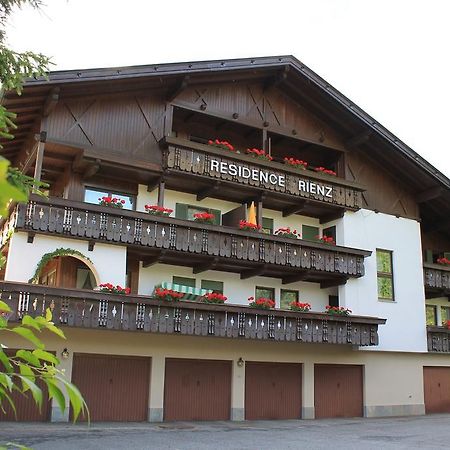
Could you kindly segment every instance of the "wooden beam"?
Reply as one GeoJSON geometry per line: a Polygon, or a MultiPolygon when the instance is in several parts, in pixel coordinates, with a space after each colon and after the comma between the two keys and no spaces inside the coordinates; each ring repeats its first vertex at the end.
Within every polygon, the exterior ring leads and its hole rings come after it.
{"type": "Polygon", "coordinates": [[[158,190],[157,205],[161,207],[164,205],[165,187],[165,183],[164,179],[161,179],[159,185],[158,190]]]}
{"type": "Polygon", "coordinates": [[[322,224],[330,222],[336,220],[340,219],[340,218],[344,217],[345,210],[343,209],[338,209],[340,210],[327,214],[326,214],[320,217],[320,223],[322,224]]]}
{"type": "Polygon", "coordinates": [[[160,184],[163,179],[162,177],[157,177],[156,179],[152,180],[151,181],[147,186],[147,192],[152,192],[157,188],[158,188],[160,184]]]}
{"type": "Polygon", "coordinates": [[[243,280],[251,278],[257,276],[263,275],[267,268],[266,264],[265,264],[253,269],[246,270],[240,274],[240,279],[243,280]]]}
{"type": "Polygon", "coordinates": [[[415,195],[415,199],[418,203],[422,203],[438,198],[444,191],[442,187],[438,186],[431,188],[420,192],[415,195]]]}
{"type": "Polygon", "coordinates": [[[341,277],[334,279],[326,281],[320,283],[320,288],[322,289],[326,289],[332,287],[334,287],[346,284],[349,278],[350,277],[344,276],[346,277],[341,277]]]}
{"type": "Polygon", "coordinates": [[[219,257],[215,257],[205,263],[202,264],[194,267],[193,270],[193,274],[198,274],[208,270],[213,270],[216,268],[218,261],[219,263],[219,257]]]}
{"type": "Polygon", "coordinates": [[[279,73],[272,77],[270,77],[264,85],[263,90],[264,93],[268,90],[276,87],[283,83],[287,78],[287,77],[290,67],[286,65],[279,73]]]}
{"type": "Polygon", "coordinates": [[[43,117],[46,117],[50,115],[50,114],[54,109],[57,103],[58,103],[59,97],[60,88],[58,87],[54,87],[50,92],[45,102],[43,109],[43,117]]]}
{"type": "Polygon", "coordinates": [[[171,91],[169,91],[166,97],[166,101],[168,102],[172,102],[183,90],[185,90],[189,83],[190,76],[186,75],[181,79],[171,91]]]}
{"type": "Polygon", "coordinates": [[[83,174],[83,179],[87,179],[97,174],[101,166],[101,161],[100,159],[96,159],[96,161],[88,164],[83,174]]]}
{"type": "Polygon", "coordinates": [[[282,216],[284,217],[288,217],[292,215],[300,212],[304,210],[304,209],[308,203],[306,200],[302,200],[295,204],[286,208],[282,211],[282,216]]]}
{"type": "Polygon", "coordinates": [[[367,130],[351,138],[345,142],[345,146],[347,149],[351,149],[357,147],[362,144],[368,142],[373,133],[371,131],[367,130]]]}
{"type": "Polygon", "coordinates": [[[196,199],[199,201],[203,200],[208,197],[213,196],[211,195],[218,191],[221,185],[221,181],[217,181],[212,184],[212,185],[202,189],[198,191],[196,199]]]}
{"type": "Polygon", "coordinates": [[[282,278],[282,284],[288,284],[300,281],[304,281],[308,276],[308,272],[307,271],[303,271],[292,275],[288,275],[288,276],[282,278]]]}
{"type": "Polygon", "coordinates": [[[37,182],[41,180],[42,170],[42,165],[44,157],[44,153],[45,145],[47,134],[46,130],[47,126],[47,120],[44,116],[41,121],[41,131],[39,135],[37,148],[36,152],[36,156],[34,172],[34,178],[37,182]]]}
{"type": "Polygon", "coordinates": [[[161,250],[159,253],[151,257],[147,258],[143,260],[143,268],[146,268],[158,263],[161,262],[161,261],[166,254],[167,251],[165,250],[161,250]]]}

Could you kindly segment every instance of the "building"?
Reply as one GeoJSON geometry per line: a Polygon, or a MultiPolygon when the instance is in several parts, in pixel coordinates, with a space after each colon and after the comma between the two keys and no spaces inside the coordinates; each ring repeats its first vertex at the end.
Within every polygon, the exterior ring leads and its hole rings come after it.
{"type": "MultiPolygon", "coordinates": [[[[450,411],[450,365],[449,330],[444,325],[449,318],[450,269],[443,258],[450,258],[450,180],[310,69],[291,56],[52,72],[48,80],[29,80],[21,96],[6,91],[2,104],[18,113],[16,139],[3,143],[3,154],[24,171],[50,183],[49,198],[32,197],[27,205],[15,205],[2,225],[2,250],[7,259],[0,286],[2,296],[13,308],[11,323],[24,313],[39,314],[51,306],[55,322],[66,332],[67,342],[48,337],[48,348],[62,358],[61,366],[86,397],[93,420],[226,420],[408,415],[450,411]],[[185,293],[184,301],[168,302],[152,297],[158,287],[185,293]],[[105,283],[130,287],[131,295],[109,294],[92,289],[105,283]],[[248,297],[275,299],[275,310],[250,309],[248,297]],[[225,305],[202,304],[201,296],[214,291],[229,297],[225,305]],[[149,215],[144,205],[173,209],[171,216],[149,215]],[[311,303],[311,312],[287,311],[291,301],[311,303]],[[254,212],[261,231],[239,229],[240,220],[249,222],[254,212]],[[351,316],[326,314],[327,305],[351,309],[351,316]],[[103,196],[120,199],[123,208],[98,205],[103,196]],[[213,213],[212,225],[194,221],[195,213],[213,213]],[[276,235],[280,227],[298,231],[302,239],[276,235]],[[225,145],[214,145],[215,138],[232,143],[234,151],[225,145]],[[245,149],[260,149],[265,153],[247,153],[245,149]]],[[[19,419],[66,420],[53,404],[39,414],[24,405],[19,419]]],[[[9,340],[10,348],[25,344],[18,340],[9,340]]]]}

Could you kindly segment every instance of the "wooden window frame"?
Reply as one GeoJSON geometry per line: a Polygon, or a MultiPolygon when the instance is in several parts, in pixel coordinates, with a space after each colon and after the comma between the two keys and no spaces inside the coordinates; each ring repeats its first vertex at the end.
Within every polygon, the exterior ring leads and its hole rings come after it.
{"type": "Polygon", "coordinates": [[[84,187],[84,191],[83,200],[85,203],[86,195],[86,191],[88,190],[92,191],[97,192],[101,195],[105,193],[109,196],[120,195],[120,196],[129,197],[133,199],[132,203],[132,207],[131,211],[135,211],[136,210],[137,200],[137,195],[133,193],[125,192],[118,190],[113,190],[109,188],[105,188],[97,187],[89,185],[85,185],[84,187]]]}
{"type": "Polygon", "coordinates": [[[390,257],[391,272],[378,272],[378,264],[376,260],[377,268],[377,295],[379,301],[394,302],[396,301],[395,296],[394,274],[393,259],[393,252],[392,250],[377,248],[375,253],[376,259],[379,252],[388,253],[390,257]],[[378,288],[378,278],[387,278],[391,280],[392,290],[392,298],[387,298],[379,297],[378,288]]]}
{"type": "Polygon", "coordinates": [[[300,294],[299,290],[291,289],[281,289],[280,292],[280,308],[282,308],[282,303],[283,293],[295,293],[296,295],[296,302],[299,302],[300,294]]]}
{"type": "Polygon", "coordinates": [[[255,299],[258,298],[257,295],[257,290],[259,289],[263,290],[262,289],[271,291],[273,294],[272,300],[276,301],[275,300],[275,288],[271,287],[261,286],[255,286],[255,299]]]}

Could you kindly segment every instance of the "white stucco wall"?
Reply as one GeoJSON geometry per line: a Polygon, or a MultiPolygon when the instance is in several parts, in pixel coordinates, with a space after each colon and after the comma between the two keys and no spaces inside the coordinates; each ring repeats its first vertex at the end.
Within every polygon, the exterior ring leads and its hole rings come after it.
{"type": "Polygon", "coordinates": [[[340,304],[352,309],[354,314],[375,316],[387,318],[387,323],[379,327],[380,345],[374,350],[405,351],[427,351],[424,289],[420,227],[417,221],[366,210],[355,212],[347,212],[344,217],[338,224],[338,233],[343,245],[373,251],[372,255],[365,259],[366,275],[359,279],[352,279],[339,288],[340,304]],[[376,248],[393,251],[394,301],[378,300],[377,285],[376,248]]]}
{"type": "Polygon", "coordinates": [[[23,232],[15,232],[10,241],[10,247],[5,275],[5,281],[27,282],[34,274],[37,264],[45,253],[51,252],[59,248],[70,248],[79,251],[91,260],[99,276],[99,283],[104,283],[108,282],[125,286],[126,270],[126,247],[115,245],[96,243],[94,247],[93,251],[88,251],[88,242],[74,239],[47,236],[43,235],[35,235],[33,243],[27,243],[27,234],[23,232]]]}
{"type": "Polygon", "coordinates": [[[216,271],[206,271],[200,274],[194,275],[191,268],[172,265],[156,264],[147,268],[140,268],[139,281],[139,294],[145,295],[149,295],[153,292],[154,286],[163,281],[172,282],[172,277],[176,276],[192,278],[196,278],[196,287],[201,288],[201,280],[211,280],[222,281],[224,284],[224,293],[228,298],[227,303],[248,305],[248,298],[255,295],[255,286],[275,288],[275,294],[276,308],[280,305],[280,289],[298,290],[300,301],[310,303],[314,311],[324,311],[325,307],[328,303],[328,295],[333,295],[337,294],[336,289],[320,289],[319,285],[315,283],[299,282],[283,285],[279,279],[264,277],[255,277],[245,280],[241,280],[239,274],[216,271]]]}

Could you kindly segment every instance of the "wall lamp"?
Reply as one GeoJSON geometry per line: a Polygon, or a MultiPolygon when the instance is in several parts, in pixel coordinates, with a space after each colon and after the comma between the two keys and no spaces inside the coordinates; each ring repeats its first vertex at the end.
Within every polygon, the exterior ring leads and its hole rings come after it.
{"type": "Polygon", "coordinates": [[[244,361],[242,357],[239,357],[239,358],[236,363],[238,367],[243,367],[244,365],[244,361]]]}
{"type": "Polygon", "coordinates": [[[67,348],[64,348],[61,353],[62,358],[64,359],[68,359],[69,355],[69,352],[67,348]]]}

